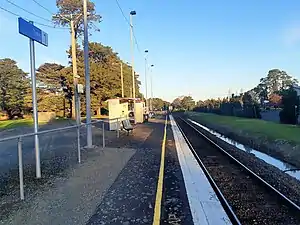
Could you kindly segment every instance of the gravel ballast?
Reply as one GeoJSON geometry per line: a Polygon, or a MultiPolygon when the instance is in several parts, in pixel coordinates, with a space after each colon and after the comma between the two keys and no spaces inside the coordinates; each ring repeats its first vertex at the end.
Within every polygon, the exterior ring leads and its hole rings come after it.
{"type": "Polygon", "coordinates": [[[300,181],[296,179],[285,173],[276,167],[269,164],[253,155],[253,154],[242,151],[236,147],[218,138],[209,132],[199,127],[196,127],[203,133],[212,140],[227,151],[237,159],[274,187],[280,191],[291,199],[300,206],[300,181]]]}
{"type": "MultiPolygon", "coordinates": [[[[300,222],[299,218],[290,216],[289,209],[280,205],[274,196],[265,189],[257,184],[245,173],[241,173],[240,169],[226,158],[221,158],[217,155],[213,154],[214,149],[205,141],[201,140],[200,136],[195,134],[191,129],[185,128],[188,129],[188,138],[191,139],[193,145],[195,144],[198,149],[197,153],[200,157],[205,159],[204,164],[208,165],[208,169],[231,206],[237,214],[243,224],[299,224],[300,222]]],[[[296,203],[299,204],[300,200],[299,186],[299,181],[285,174],[278,169],[251,155],[232,146],[210,134],[210,133],[199,128],[206,135],[244,164],[296,203]]]]}
{"type": "MultiPolygon", "coordinates": [[[[300,145],[283,138],[279,139],[272,138],[265,134],[257,130],[257,133],[252,133],[242,128],[232,127],[229,123],[228,125],[222,124],[218,124],[217,120],[215,121],[206,121],[200,114],[196,113],[189,113],[184,114],[191,119],[225,136],[242,144],[250,147],[285,162],[295,166],[295,167],[300,168],[300,145]]],[[[247,123],[251,124],[251,119],[245,119],[248,121],[247,123]]],[[[212,115],[219,118],[223,116],[217,115],[212,115]]],[[[282,124],[278,124],[279,126],[282,124]]]]}

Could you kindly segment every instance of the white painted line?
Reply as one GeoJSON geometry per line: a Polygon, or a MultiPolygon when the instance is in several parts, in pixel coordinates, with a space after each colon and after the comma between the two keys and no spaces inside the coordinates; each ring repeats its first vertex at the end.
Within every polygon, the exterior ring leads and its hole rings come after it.
{"type": "Polygon", "coordinates": [[[193,219],[194,225],[232,225],[232,224],[221,204],[209,182],[197,161],[186,142],[177,125],[174,120],[171,114],[170,119],[174,137],[175,141],[176,148],[183,176],[189,204],[193,219]]]}

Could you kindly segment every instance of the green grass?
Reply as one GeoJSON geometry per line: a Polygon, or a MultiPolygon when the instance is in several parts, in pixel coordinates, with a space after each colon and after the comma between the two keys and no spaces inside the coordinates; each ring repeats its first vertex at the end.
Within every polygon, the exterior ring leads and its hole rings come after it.
{"type": "Polygon", "coordinates": [[[17,120],[10,120],[0,121],[0,129],[10,129],[22,126],[29,126],[33,125],[33,120],[31,119],[21,119],[17,120]]]}
{"type": "Polygon", "coordinates": [[[290,142],[300,144],[300,126],[280,124],[273,122],[255,119],[250,119],[237,117],[223,116],[212,114],[207,113],[203,113],[187,112],[190,118],[200,122],[211,124],[217,124],[229,127],[238,130],[242,130],[249,134],[267,138],[269,140],[276,140],[280,139],[289,141],[290,142]]]}
{"type": "MultiPolygon", "coordinates": [[[[24,126],[33,126],[33,120],[32,118],[28,118],[28,119],[8,120],[0,121],[0,130],[4,130],[11,129],[24,126]]],[[[65,121],[69,119],[63,118],[58,118],[54,121],[65,121]]],[[[39,125],[43,125],[47,123],[47,121],[39,121],[39,125]]]]}

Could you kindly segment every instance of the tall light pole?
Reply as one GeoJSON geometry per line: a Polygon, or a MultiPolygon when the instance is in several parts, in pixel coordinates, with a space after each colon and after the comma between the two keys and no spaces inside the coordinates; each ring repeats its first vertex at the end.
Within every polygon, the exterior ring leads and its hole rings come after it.
{"type": "MultiPolygon", "coordinates": [[[[135,88],[135,79],[134,62],[134,51],[133,34],[133,27],[132,18],[135,14],[136,16],[136,11],[131,11],[130,14],[130,35],[131,49],[132,63],[131,61],[132,73],[132,96],[134,99],[134,110],[135,108],[135,101],[136,103],[135,99],[136,97],[135,88]]],[[[134,115],[134,125],[136,122],[135,116],[136,118],[135,112],[134,115]]]]}
{"type": "Polygon", "coordinates": [[[123,72],[123,64],[121,60],[120,64],[120,68],[121,78],[121,86],[122,98],[124,98],[124,87],[123,72]]]}
{"type": "Polygon", "coordinates": [[[89,55],[88,36],[88,29],[87,10],[87,0],[83,0],[83,4],[84,22],[84,56],[85,72],[85,76],[86,96],[86,113],[87,133],[87,146],[88,148],[92,147],[92,128],[90,122],[91,124],[91,108],[90,89],[90,80],[89,61],[89,55]]]}
{"type": "Polygon", "coordinates": [[[147,88],[148,90],[147,85],[147,72],[148,68],[147,63],[148,50],[145,50],[145,90],[146,94],[145,92],[146,96],[146,105],[147,111],[149,110],[148,97],[148,93],[147,88]]]}
{"type": "Polygon", "coordinates": [[[154,67],[153,63],[150,68],[151,68],[150,79],[150,85],[151,91],[151,95],[150,108],[152,112],[153,110],[153,105],[152,107],[153,97],[153,81],[152,68],[154,67]]]}

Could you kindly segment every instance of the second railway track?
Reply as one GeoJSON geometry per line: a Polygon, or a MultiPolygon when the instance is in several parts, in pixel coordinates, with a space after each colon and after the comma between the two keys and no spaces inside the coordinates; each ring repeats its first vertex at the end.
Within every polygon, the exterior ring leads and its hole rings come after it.
{"type": "Polygon", "coordinates": [[[203,164],[211,177],[212,177],[222,194],[231,208],[231,212],[240,220],[233,223],[237,224],[250,225],[258,224],[273,225],[300,225],[300,208],[285,196],[275,189],[270,187],[261,179],[252,174],[240,164],[231,158],[215,145],[205,138],[199,129],[185,120],[179,117],[175,117],[176,121],[188,142],[194,153],[203,164]]]}

